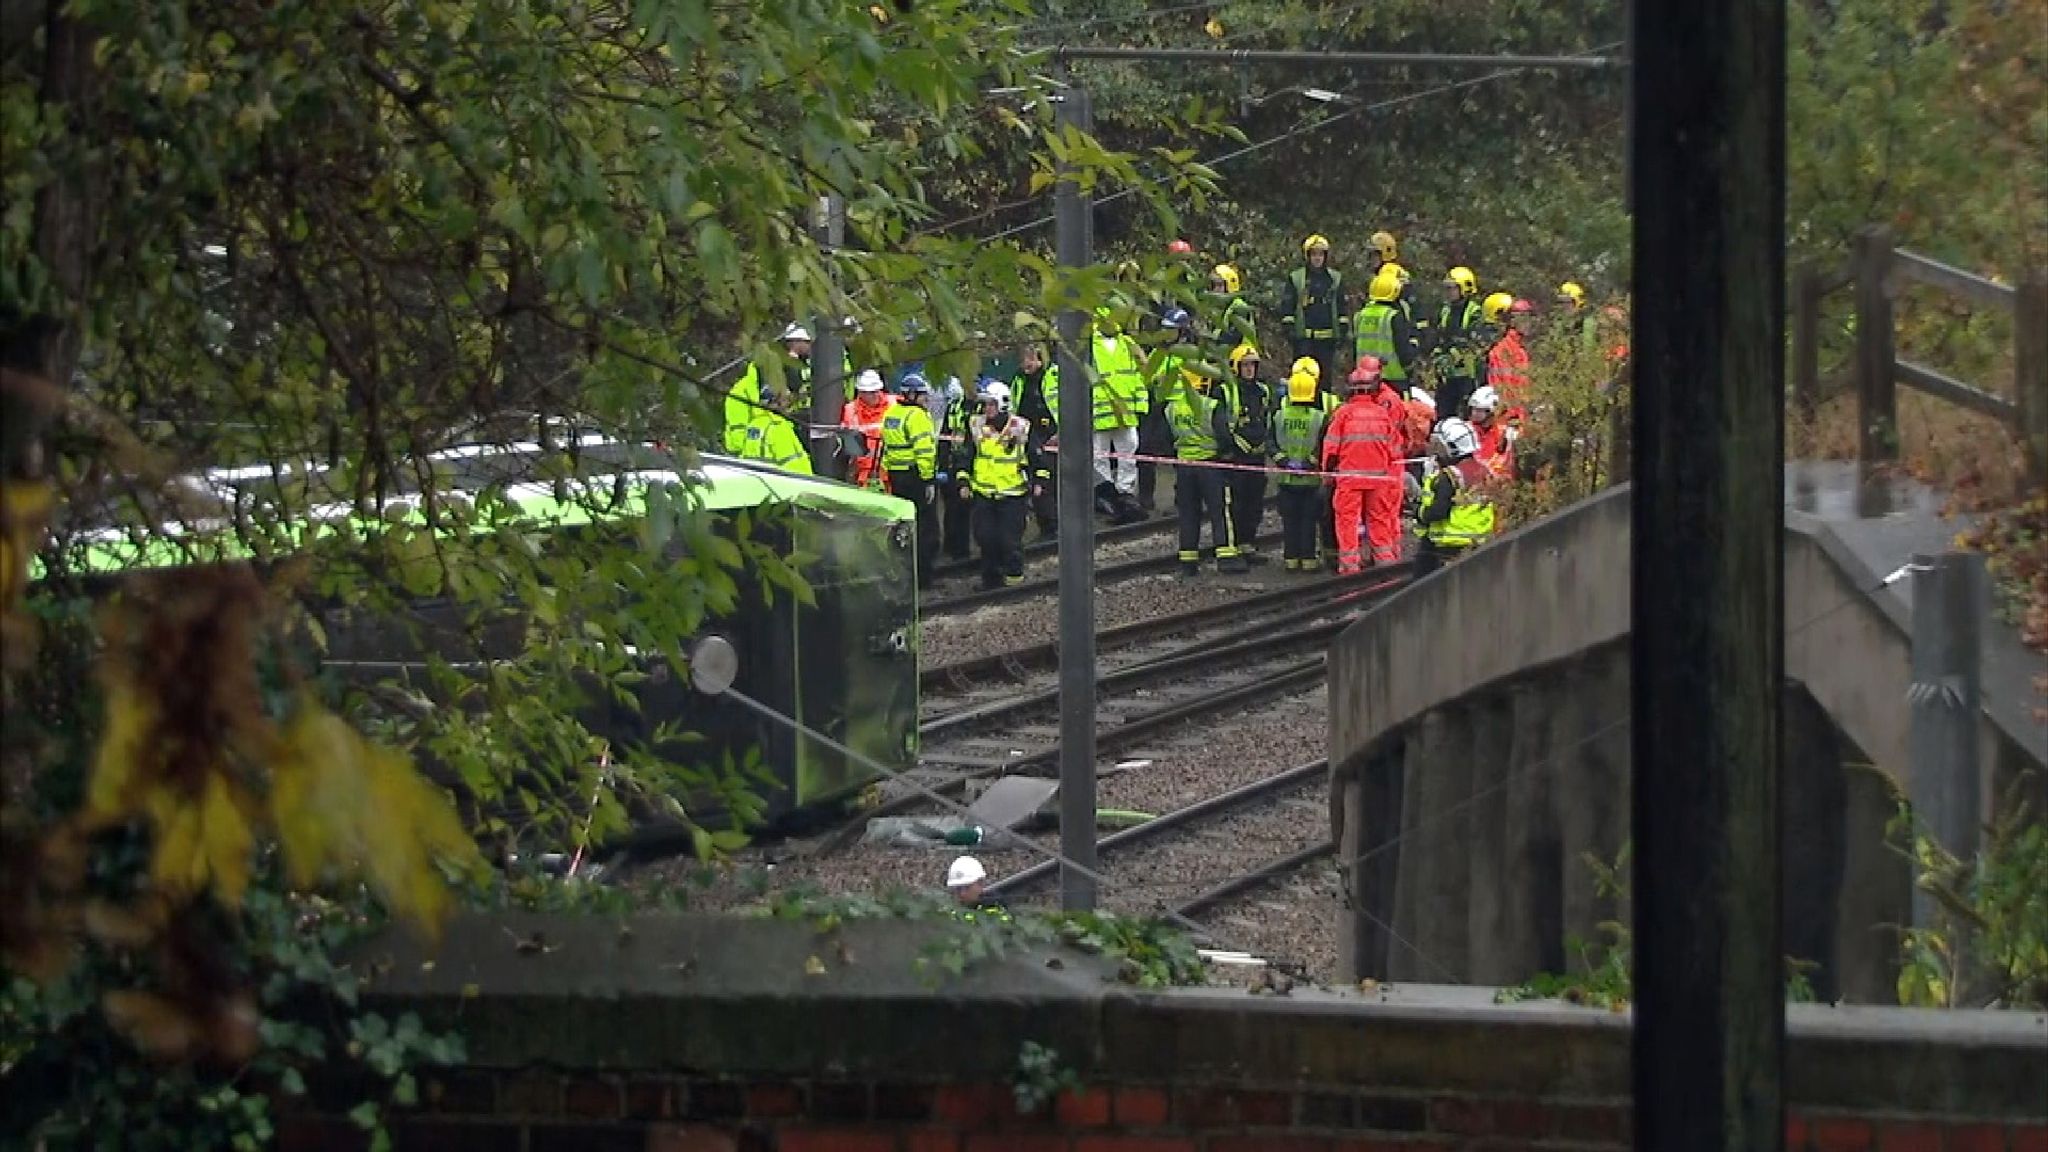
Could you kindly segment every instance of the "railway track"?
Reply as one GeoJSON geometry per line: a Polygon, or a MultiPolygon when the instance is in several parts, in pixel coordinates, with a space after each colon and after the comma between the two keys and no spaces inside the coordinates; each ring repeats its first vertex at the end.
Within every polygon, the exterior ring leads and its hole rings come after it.
{"type": "MultiPolygon", "coordinates": [[[[1049,559],[1042,559],[1035,566],[1042,575],[1030,575],[1035,567],[1028,564],[1026,580],[1018,584],[941,596],[920,605],[919,614],[924,618],[956,614],[995,604],[1024,600],[1057,593],[1056,554],[1049,559]]],[[[1097,566],[1095,576],[1098,586],[1147,575],[1172,572],[1178,567],[1177,551],[1162,545],[1161,551],[1097,566]]],[[[1279,531],[1263,532],[1256,540],[1261,546],[1269,548],[1280,543],[1279,531]]],[[[1148,525],[1131,525],[1136,528],[1148,525]]]]}
{"type": "MultiPolygon", "coordinates": [[[[1171,517],[1150,519],[1131,524],[1097,528],[1094,534],[1094,543],[1097,548],[1140,540],[1172,531],[1177,523],[1171,517]]],[[[939,581],[970,579],[979,572],[979,559],[944,560],[933,567],[933,577],[939,581]]],[[[1024,545],[1023,553],[1027,563],[1057,555],[1057,538],[1048,537],[1024,545]]]]}

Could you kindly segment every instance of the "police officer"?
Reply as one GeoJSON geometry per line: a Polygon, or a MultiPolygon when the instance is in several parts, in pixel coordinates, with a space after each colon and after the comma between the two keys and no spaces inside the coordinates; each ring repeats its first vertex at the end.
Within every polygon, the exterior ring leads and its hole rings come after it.
{"type": "Polygon", "coordinates": [[[781,337],[787,359],[783,367],[783,378],[779,389],[764,382],[759,363],[750,363],[745,372],[728,390],[724,404],[724,445],[726,452],[736,455],[744,454],[741,446],[756,415],[778,390],[786,394],[794,402],[781,406],[784,413],[808,403],[812,334],[800,324],[792,322],[783,331],[781,337]]]}
{"type": "Polygon", "coordinates": [[[889,492],[916,505],[916,577],[919,588],[929,587],[940,541],[935,478],[939,450],[933,422],[924,404],[929,388],[923,374],[910,374],[899,385],[904,402],[893,405],[883,417],[880,432],[881,465],[886,474],[889,492]]]}
{"type": "Polygon", "coordinates": [[[751,409],[752,417],[735,438],[736,447],[732,454],[744,459],[758,460],[794,473],[811,474],[813,469],[809,454],[795,424],[785,413],[795,400],[790,392],[771,389],[759,404],[751,409]]]}
{"type": "Polygon", "coordinates": [[[981,553],[981,584],[984,589],[1023,583],[1023,533],[1028,512],[1029,488],[1026,460],[1029,424],[1011,411],[1009,386],[986,380],[981,395],[981,412],[969,420],[968,435],[973,455],[967,484],[972,496],[975,537],[981,553]]]}

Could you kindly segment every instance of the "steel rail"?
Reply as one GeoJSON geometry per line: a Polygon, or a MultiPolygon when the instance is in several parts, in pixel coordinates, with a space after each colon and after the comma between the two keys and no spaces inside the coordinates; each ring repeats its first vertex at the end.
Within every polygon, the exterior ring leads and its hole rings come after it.
{"type": "MultiPolygon", "coordinates": [[[[1377,591],[1372,579],[1403,579],[1413,568],[1411,561],[1354,575],[1336,575],[1288,585],[1266,592],[1165,617],[1140,620],[1098,631],[1098,653],[1139,640],[1167,636],[1212,622],[1298,600],[1314,600],[1314,606],[1327,606],[1332,598],[1377,591]]],[[[1021,670],[1037,670],[1058,660],[1058,644],[1055,639],[1001,652],[935,665],[920,673],[920,691],[940,692],[948,685],[997,674],[1014,674],[1021,670]]],[[[1267,626],[1285,623],[1300,617],[1292,614],[1263,622],[1267,626]]]]}
{"type": "MultiPolygon", "coordinates": [[[[993,604],[1022,599],[1058,590],[1057,576],[1047,577],[937,600],[919,607],[920,618],[953,614],[993,604]]],[[[1096,568],[1095,575],[1099,581],[1173,570],[1179,563],[1177,553],[1170,552],[1163,555],[1144,557],[1096,568]]],[[[1260,535],[1256,542],[1263,544],[1279,543],[1280,534],[1277,530],[1260,535]]]]}
{"type": "MultiPolygon", "coordinates": [[[[1098,691],[1122,689],[1170,677],[1199,666],[1266,654],[1306,643],[1321,642],[1349,625],[1352,617],[1347,613],[1344,618],[1223,646],[1206,641],[1197,642],[1167,655],[1099,676],[1095,682],[1098,691]]],[[[920,739],[967,725],[986,723],[1041,709],[1058,701],[1058,690],[1056,686],[943,713],[922,722],[919,727],[920,739]]],[[[1331,611],[1329,606],[1315,605],[1316,613],[1331,611]]],[[[1264,632],[1270,625],[1260,625],[1258,631],[1264,632]]]]}
{"type": "Polygon", "coordinates": [[[1173,908],[1171,914],[1190,919],[1231,898],[1261,886],[1298,869],[1309,862],[1334,852],[1336,847],[1334,840],[1326,840],[1251,869],[1198,894],[1173,908]]]}
{"type": "MultiPolygon", "coordinates": [[[[1147,841],[1189,823],[1247,806],[1274,793],[1283,791],[1328,773],[1328,759],[1319,759],[1202,799],[1135,826],[1102,838],[1098,843],[1098,853],[1105,854],[1147,841]]],[[[998,894],[1011,893],[1056,875],[1057,864],[1046,861],[1021,870],[989,885],[989,891],[998,894]]]]}
{"type": "MultiPolygon", "coordinates": [[[[1142,539],[1155,534],[1164,534],[1176,528],[1177,522],[1169,516],[1122,525],[1115,525],[1097,529],[1092,539],[1096,547],[1142,539]]],[[[934,565],[932,572],[934,578],[940,579],[974,574],[980,565],[977,559],[969,558],[961,560],[945,560],[934,565]]],[[[1023,553],[1027,560],[1056,555],[1058,542],[1056,536],[1036,540],[1024,546],[1023,553]]]]}

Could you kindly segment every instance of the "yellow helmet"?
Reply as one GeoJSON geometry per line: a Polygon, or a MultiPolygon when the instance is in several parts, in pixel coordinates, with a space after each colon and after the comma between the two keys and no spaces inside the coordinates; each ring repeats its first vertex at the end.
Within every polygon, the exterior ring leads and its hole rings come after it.
{"type": "Polygon", "coordinates": [[[1296,371],[1290,375],[1287,388],[1289,402],[1300,403],[1310,403],[1316,399],[1318,392],[1318,377],[1312,372],[1296,371]]]}
{"type": "Polygon", "coordinates": [[[1370,245],[1378,255],[1382,261],[1389,263],[1395,262],[1398,258],[1396,238],[1390,233],[1385,231],[1379,231],[1372,234],[1369,241],[1370,245]]]}
{"type": "Polygon", "coordinates": [[[1586,300],[1584,288],[1575,282],[1567,281],[1559,285],[1558,294],[1560,301],[1569,303],[1574,310],[1585,307],[1586,300]]]}
{"type": "Polygon", "coordinates": [[[1227,292],[1234,294],[1241,290],[1241,275],[1231,264],[1218,264],[1212,269],[1210,274],[1213,279],[1222,281],[1227,292]]]}
{"type": "Polygon", "coordinates": [[[1238,345],[1231,353],[1229,359],[1233,373],[1237,373],[1242,363],[1248,360],[1254,363],[1261,361],[1260,354],[1253,344],[1246,342],[1238,345]]]}
{"type": "Polygon", "coordinates": [[[1446,282],[1454,286],[1462,296],[1469,297],[1477,294],[1478,286],[1476,275],[1468,266],[1458,266],[1450,269],[1446,276],[1446,282]]]}
{"type": "Polygon", "coordinates": [[[1394,271],[1397,265],[1385,265],[1371,280],[1368,287],[1369,299],[1375,302],[1391,303],[1397,299],[1400,293],[1401,283],[1394,271]]]}
{"type": "Polygon", "coordinates": [[[1495,292],[1487,296],[1482,303],[1484,319],[1490,323],[1498,323],[1513,305],[1515,297],[1505,292],[1495,292]]]}
{"type": "Polygon", "coordinates": [[[1383,264],[1379,270],[1379,274],[1390,274],[1395,277],[1397,284],[1404,289],[1410,280],[1410,275],[1403,265],[1390,261],[1383,264]]]}
{"type": "Polygon", "coordinates": [[[1293,362],[1290,371],[1290,379],[1293,375],[1306,373],[1311,379],[1320,380],[1321,370],[1319,362],[1310,357],[1302,357],[1293,362]]]}
{"type": "Polygon", "coordinates": [[[1331,246],[1329,240],[1321,234],[1312,234],[1303,241],[1301,247],[1305,258],[1312,251],[1321,250],[1327,252],[1331,246]]]}

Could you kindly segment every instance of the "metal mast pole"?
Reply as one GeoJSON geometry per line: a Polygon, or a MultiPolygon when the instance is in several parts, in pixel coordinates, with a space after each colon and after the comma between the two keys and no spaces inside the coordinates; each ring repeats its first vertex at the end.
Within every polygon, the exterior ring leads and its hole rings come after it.
{"type": "MultiPolygon", "coordinates": [[[[845,337],[841,327],[844,317],[821,315],[813,318],[812,395],[810,418],[812,427],[807,440],[815,473],[821,476],[839,476],[838,436],[820,431],[839,425],[844,401],[844,363],[845,337]]],[[[844,243],[844,201],[834,193],[818,200],[813,238],[829,256],[844,243]]]]}
{"type": "MultiPolygon", "coordinates": [[[[1096,866],[1095,689],[1095,637],[1093,569],[1092,446],[1093,405],[1087,317],[1076,307],[1066,307],[1057,315],[1058,346],[1056,364],[1061,380],[1058,417],[1060,451],[1057,460],[1059,568],[1059,637],[1061,730],[1060,795],[1061,898],[1063,910],[1093,910],[1097,894],[1091,873],[1096,866]]],[[[1092,261],[1090,207],[1071,165],[1062,164],[1056,189],[1056,255],[1062,269],[1081,269],[1092,261]]],[[[1056,121],[1061,131],[1090,131],[1092,118],[1087,92],[1068,85],[1057,92],[1056,121]]]]}
{"type": "Polygon", "coordinates": [[[1634,1090],[1636,1147],[1661,1152],[1774,1152],[1781,1147],[1784,1026],[1780,872],[1781,693],[1783,689],[1783,318],[1786,40],[1784,0],[1633,0],[1633,110],[1635,437],[1631,627],[1635,972],[1634,1090]]]}

